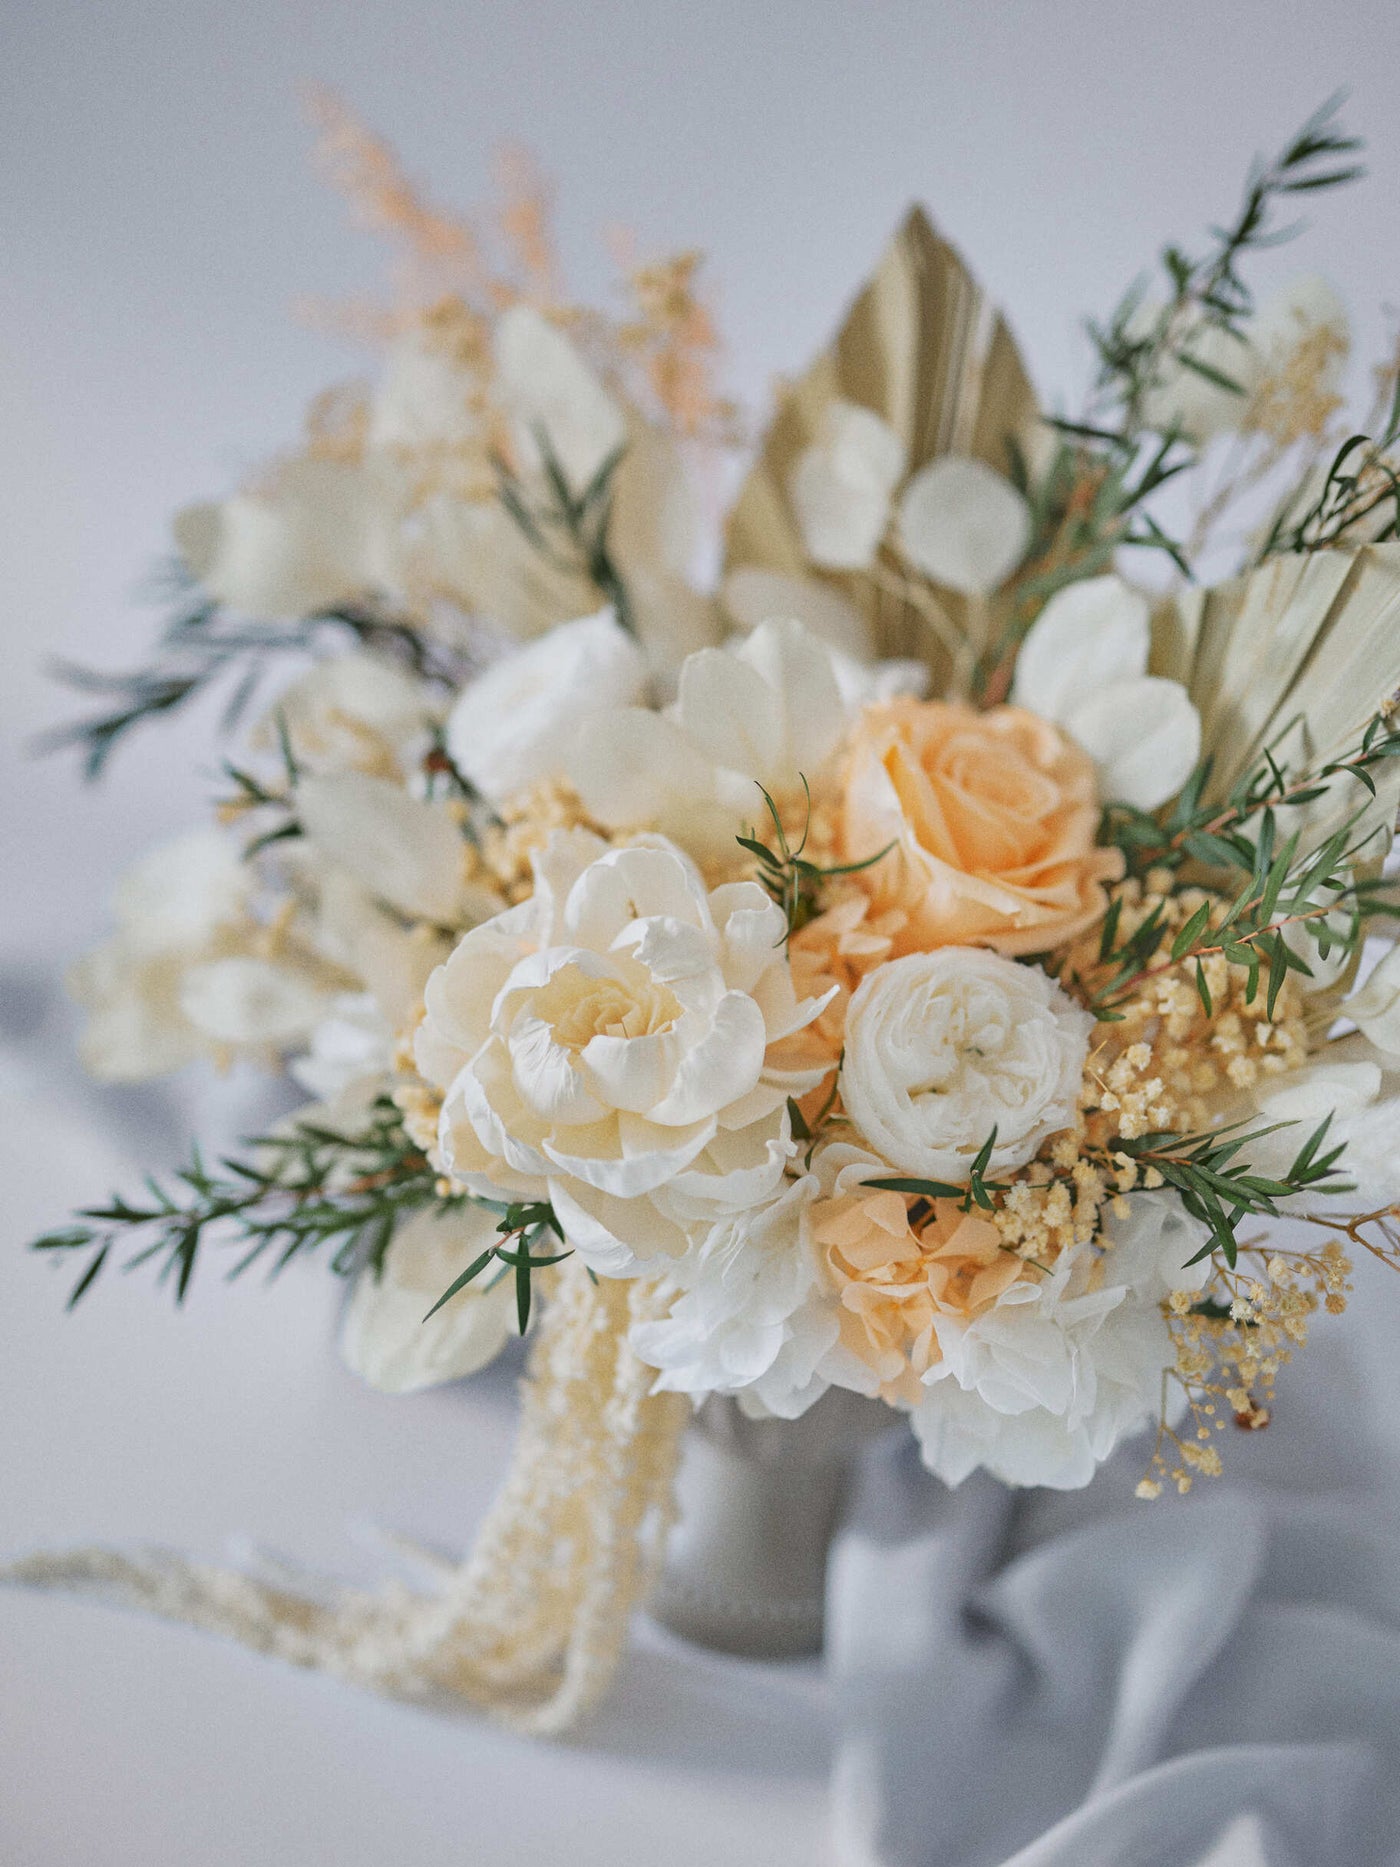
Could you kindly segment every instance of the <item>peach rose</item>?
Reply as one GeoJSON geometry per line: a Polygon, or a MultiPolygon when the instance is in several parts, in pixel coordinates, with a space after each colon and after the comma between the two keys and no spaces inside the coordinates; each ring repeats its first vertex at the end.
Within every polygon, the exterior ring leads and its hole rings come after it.
{"type": "Polygon", "coordinates": [[[881,912],[899,910],[905,919],[892,951],[897,955],[949,945],[984,945],[1013,957],[1055,948],[1097,921],[1107,908],[1104,884],[1121,875],[1121,854],[1094,844],[1100,812],[1092,761],[1052,724],[1024,709],[1003,705],[982,713],[960,705],[901,699],[868,709],[853,734],[842,827],[845,860],[862,860],[894,841],[890,855],[856,878],[881,912]]]}
{"type": "MultiPolygon", "coordinates": [[[[815,1202],[806,1215],[806,1227],[828,1283],[840,1303],[840,1345],[870,1371],[873,1390],[890,1403],[916,1405],[926,1397],[920,1377],[941,1358],[934,1317],[952,1312],[969,1319],[996,1300],[1024,1269],[1018,1257],[1001,1249],[996,1227],[976,1214],[964,1214],[956,1201],[923,1202],[919,1230],[911,1229],[909,1203],[896,1192],[855,1186],[849,1192],[815,1202]]],[[[843,1184],[854,1177],[849,1171],[840,1176],[843,1184]]]]}

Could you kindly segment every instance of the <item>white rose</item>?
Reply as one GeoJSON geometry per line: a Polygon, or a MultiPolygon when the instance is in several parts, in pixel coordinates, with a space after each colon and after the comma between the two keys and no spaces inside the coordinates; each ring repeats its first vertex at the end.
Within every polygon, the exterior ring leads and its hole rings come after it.
{"type": "Polygon", "coordinates": [[[516,1326],[515,1279],[500,1264],[493,1264],[429,1318],[427,1313],[469,1264],[500,1237],[494,1212],[468,1205],[456,1210],[420,1212],[395,1231],[378,1277],[368,1268],[359,1275],[344,1319],[340,1348],[347,1364],[372,1386],[388,1393],[407,1393],[474,1373],[498,1353],[516,1326]]]}
{"type": "Polygon", "coordinates": [[[639,702],[646,686],[646,665],[635,640],[619,626],[610,608],[557,627],[526,646],[507,653],[465,688],[453,707],[446,724],[447,749],[463,774],[487,796],[498,800],[521,791],[541,779],[563,773],[582,722],[591,715],[639,702]]]}
{"type": "Polygon", "coordinates": [[[867,975],[848,1008],[841,1091],[846,1110],[866,1141],[901,1173],[957,1184],[966,1182],[971,1161],[996,1126],[989,1172],[1019,1167],[1029,1161],[1046,1138],[1073,1123],[1093,1019],[1040,970],[980,949],[947,947],[894,960],[867,975]]]}
{"type": "Polygon", "coordinates": [[[429,690],[406,670],[377,656],[353,651],[327,657],[288,684],[255,731],[255,744],[275,747],[278,725],[285,727],[299,767],[322,775],[345,770],[363,770],[383,776],[395,773],[428,745],[427,727],[440,710],[429,690]]]}
{"type": "Polygon", "coordinates": [[[906,471],[905,447],[896,432],[873,410],[837,399],[824,409],[819,440],[797,459],[789,482],[789,495],[812,563],[828,569],[861,570],[870,565],[888,525],[891,495],[906,471]]]}
{"type": "Polygon", "coordinates": [[[1151,633],[1147,598],[1112,573],[1072,584],[1053,595],[1021,643],[1011,700],[1064,728],[1098,764],[1101,795],[1148,811],[1177,794],[1193,770],[1200,753],[1201,723],[1196,709],[1181,683],[1147,675],[1151,633]]]}
{"type": "Polygon", "coordinates": [[[786,1098],[819,1080],[819,1071],[786,1074],[773,1068],[768,1049],[812,1020],[825,1000],[796,1003],[784,949],[785,918],[754,882],[708,890],[688,858],[661,839],[617,850],[580,831],[557,834],[536,860],[536,888],[529,900],[470,931],[428,984],[416,1051],[422,1074],[445,1090],[438,1145],[444,1170],[475,1192],[551,1198],[571,1244],[599,1271],[628,1275],[647,1257],[685,1252],[688,1233],[664,1208],[667,1197],[715,1207],[767,1196],[789,1155],[786,1098]]]}

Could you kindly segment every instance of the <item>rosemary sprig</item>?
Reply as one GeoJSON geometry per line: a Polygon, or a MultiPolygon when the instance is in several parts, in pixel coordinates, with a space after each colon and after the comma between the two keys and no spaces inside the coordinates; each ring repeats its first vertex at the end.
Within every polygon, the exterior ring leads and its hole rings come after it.
{"type": "Polygon", "coordinates": [[[396,1228],[408,1215],[428,1207],[448,1210],[465,1204],[465,1195],[441,1194],[438,1174],[405,1133],[399,1111],[387,1097],[377,1098],[363,1127],[348,1133],[305,1119],[284,1130],[248,1140],[248,1155],[207,1166],[198,1149],[165,1185],[147,1176],[144,1199],[115,1195],[104,1205],[80,1210],[76,1223],[34,1240],[33,1248],[69,1263],[87,1259],[67,1304],[76,1305],[122,1245],[131,1245],[123,1269],[155,1263],[159,1283],[173,1282],[176,1302],[183,1304],[203,1248],[212,1236],[221,1235],[243,1249],[228,1273],[232,1279],[271,1254],[273,1276],[298,1256],[324,1246],[332,1247],[330,1269],[343,1276],[364,1265],[377,1272],[396,1228]]]}

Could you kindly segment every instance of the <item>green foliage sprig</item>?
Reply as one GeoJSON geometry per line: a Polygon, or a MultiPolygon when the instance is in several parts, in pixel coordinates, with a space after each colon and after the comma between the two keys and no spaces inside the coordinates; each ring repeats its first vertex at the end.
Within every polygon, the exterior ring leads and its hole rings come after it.
{"type": "Polygon", "coordinates": [[[544,428],[534,430],[544,481],[544,497],[533,496],[507,462],[498,456],[494,458],[500,502],[530,546],[557,571],[586,576],[613,610],[618,625],[636,636],[635,614],[627,586],[611,554],[609,539],[613,514],[616,472],[626,452],[625,444],[615,449],[602,461],[588,485],[580,492],[575,492],[544,428]]]}
{"type": "Polygon", "coordinates": [[[1010,1183],[986,1179],[986,1175],[997,1140],[997,1126],[993,1127],[969,1165],[967,1184],[956,1184],[918,1177],[895,1176],[875,1178],[862,1183],[867,1186],[897,1192],[923,1200],[956,1199],[963,1213],[970,1213],[975,1206],[987,1211],[994,1210],[993,1194],[1007,1190],[1010,1183]]]}
{"type": "Polygon", "coordinates": [[[1160,310],[1149,320],[1143,315],[1148,293],[1141,283],[1124,295],[1106,324],[1088,326],[1099,364],[1094,406],[1097,412],[1079,432],[1115,451],[1135,446],[1146,421],[1145,407],[1165,363],[1184,368],[1228,393],[1242,393],[1238,381],[1200,355],[1196,347],[1207,332],[1220,333],[1243,346],[1248,340],[1246,326],[1255,309],[1254,297],[1241,268],[1247,257],[1293,238],[1301,225],[1277,226],[1277,211],[1296,196],[1328,190],[1358,180],[1366,171],[1352,159],[1364,145],[1342,129],[1339,118],[1343,98],[1338,94],[1323,105],[1274,159],[1256,162],[1248,176],[1240,208],[1232,223],[1212,229],[1212,245],[1198,258],[1171,244],[1160,254],[1166,296],[1160,310]]]}
{"type": "Polygon", "coordinates": [[[159,637],[150,665],[129,673],[109,673],[70,663],[56,663],[55,672],[69,686],[104,703],[92,716],[53,728],[36,741],[39,751],[79,750],[87,779],[100,778],[112,753],[137,728],[173,714],[226,681],[233,682],[221,714],[221,731],[230,731],[242,720],[274,661],[289,653],[319,653],[327,638],[348,638],[365,650],[393,662],[446,692],[458,689],[471,671],[463,657],[404,621],[367,606],[342,605],[295,621],[274,624],[234,619],[193,583],[182,565],[174,567],[162,581],[176,592],[177,608],[159,637]]]}
{"type": "Polygon", "coordinates": [[[501,1237],[478,1256],[448,1287],[425,1315],[425,1321],[487,1270],[494,1260],[514,1271],[519,1334],[526,1334],[533,1304],[533,1274],[573,1255],[563,1244],[563,1231],[550,1201],[525,1201],[502,1204],[481,1198],[471,1202],[497,1212],[501,1237]],[[562,1247],[557,1251],[550,1251],[551,1240],[562,1247]]]}
{"type": "Polygon", "coordinates": [[[326,1245],[332,1247],[330,1269],[343,1276],[364,1265],[377,1272],[396,1228],[411,1214],[429,1208],[448,1210],[466,1203],[465,1195],[442,1195],[437,1172],[404,1131],[400,1112],[386,1096],[376,1099],[363,1126],[348,1133],[305,1118],[247,1143],[248,1155],[207,1166],[199,1152],[164,1185],[147,1176],[144,1199],[115,1195],[105,1205],[79,1210],[76,1223],[35,1240],[33,1248],[68,1263],[86,1259],[67,1306],[78,1303],[124,1243],[132,1245],[123,1269],[155,1263],[159,1283],[173,1282],[176,1303],[183,1303],[204,1245],[220,1234],[242,1249],[230,1277],[271,1256],[274,1276],[294,1258],[326,1245]]]}
{"type": "Polygon", "coordinates": [[[776,803],[765,787],[758,784],[773,828],[774,847],[760,840],[755,826],[735,840],[758,862],[758,882],[784,913],[787,923],[787,939],[821,913],[821,887],[826,880],[867,870],[884,858],[896,846],[893,841],[868,858],[838,865],[819,865],[804,856],[811,828],[812,799],[806,776],[798,773],[807,805],[802,834],[796,847],[791,846],[776,803]]]}
{"type": "Polygon", "coordinates": [[[1232,1269],[1236,1263],[1238,1248],[1237,1228],[1246,1216],[1278,1217],[1278,1202],[1308,1192],[1340,1193],[1352,1190],[1337,1168],[1345,1146],[1322,1150],[1332,1118],[1330,1114],[1313,1130],[1282,1177],[1275,1178],[1254,1172],[1240,1157],[1250,1144],[1290,1124],[1276,1124],[1241,1132],[1241,1125],[1199,1136],[1164,1130],[1114,1142],[1115,1148],[1143,1166],[1153,1166],[1178,1193],[1186,1210],[1209,1227],[1211,1237],[1187,1263],[1196,1264],[1219,1249],[1232,1269]]]}

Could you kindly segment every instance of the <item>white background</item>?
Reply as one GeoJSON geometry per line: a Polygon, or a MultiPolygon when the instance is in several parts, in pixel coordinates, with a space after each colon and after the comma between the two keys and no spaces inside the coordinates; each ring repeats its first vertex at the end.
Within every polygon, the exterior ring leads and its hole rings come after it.
{"type": "MultiPolygon", "coordinates": [[[[1313,205],[1314,233],[1260,271],[1324,270],[1349,299],[1367,353],[1380,342],[1386,297],[1400,298],[1400,12],[1390,0],[1286,6],[1254,0],[968,0],[773,0],[709,3],[261,0],[7,0],[0,12],[0,787],[5,857],[0,932],[4,1218],[0,1241],[0,1550],[84,1540],[158,1540],[215,1554],[236,1531],[319,1566],[354,1567],[346,1526],[358,1518],[460,1547],[500,1470],[509,1434],[509,1375],[461,1391],[391,1402],[358,1388],[329,1352],[336,1294],[308,1274],[279,1289],[201,1287],[182,1318],[133,1278],[96,1293],[73,1318],[22,1239],[120,1172],[123,1148],[166,1158],[199,1108],[233,1121],[243,1088],[98,1097],[77,1084],[52,981],[98,930],[110,879],[152,837],[198,821],[211,759],[207,718],[135,743],[100,790],[81,791],[68,763],[27,759],[22,741],[64,709],[40,667],[55,652],[121,665],[138,658],[153,619],[131,600],[180,502],[220,490],[295,433],[306,400],[362,359],[293,319],[297,298],[374,289],[383,256],[309,175],[297,87],[314,79],[338,89],[445,201],[480,200],[500,141],[525,140],[559,181],[562,244],[581,293],[606,289],[605,228],[624,223],[647,251],[704,246],[738,391],[751,402],[820,343],[910,198],[921,198],[1006,305],[1045,394],[1072,402],[1086,369],[1078,316],[1109,304],[1158,246],[1232,210],[1249,156],[1277,144],[1333,87],[1351,85],[1349,117],[1370,139],[1371,183],[1313,205]]],[[[0,1861],[11,1867],[219,1867],[548,1862],[814,1862],[822,1852],[821,1691],[805,1676],[748,1677],[739,1696],[722,1668],[644,1653],[605,1723],[575,1750],[533,1750],[466,1721],[440,1722],[170,1631],[73,1604],[0,1598],[0,1861]]],[[[1363,1286],[1377,1341],[1400,1322],[1400,1294],[1372,1270],[1363,1286]]]]}

